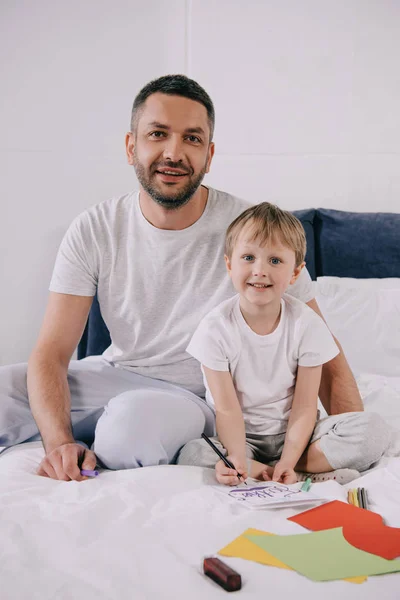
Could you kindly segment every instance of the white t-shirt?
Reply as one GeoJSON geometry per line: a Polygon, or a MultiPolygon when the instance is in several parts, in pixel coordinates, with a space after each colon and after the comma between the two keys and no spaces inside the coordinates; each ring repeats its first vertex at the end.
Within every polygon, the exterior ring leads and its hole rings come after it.
{"type": "MultiPolygon", "coordinates": [[[[201,321],[187,349],[190,354],[199,360],[202,365],[217,371],[230,371],[244,417],[246,432],[264,435],[271,435],[285,432],[292,403],[298,365],[308,367],[324,364],[336,356],[340,352],[329,330],[323,320],[310,308],[302,302],[284,293],[281,303],[281,317],[278,325],[272,333],[267,335],[259,335],[252,330],[246,322],[241,312],[238,295],[223,302],[201,321]]],[[[214,402],[205,378],[206,400],[213,407],[214,402]]]]}
{"type": "MultiPolygon", "coordinates": [[[[102,315],[110,333],[112,344],[103,354],[104,358],[118,366],[129,369],[139,374],[163,380],[180,385],[201,396],[205,392],[199,363],[186,352],[186,348],[200,320],[222,301],[233,296],[235,291],[227,274],[224,259],[224,239],[227,226],[250,204],[229,194],[209,188],[208,199],[204,212],[194,224],[184,230],[167,230],[156,228],[145,219],[140,208],[138,191],[118,198],[105,201],[88,209],[74,220],[61,243],[50,285],[50,291],[67,294],[93,296],[97,290],[102,315]]],[[[290,293],[307,303],[314,296],[310,275],[303,269],[302,274],[290,293]]]]}

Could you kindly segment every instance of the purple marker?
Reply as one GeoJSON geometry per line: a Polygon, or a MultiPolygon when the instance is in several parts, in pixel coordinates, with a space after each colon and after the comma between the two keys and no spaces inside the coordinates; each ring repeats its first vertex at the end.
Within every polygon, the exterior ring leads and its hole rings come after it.
{"type": "Polygon", "coordinates": [[[88,470],[82,469],[80,472],[82,476],[93,477],[95,477],[99,475],[99,472],[96,470],[88,470]]]}

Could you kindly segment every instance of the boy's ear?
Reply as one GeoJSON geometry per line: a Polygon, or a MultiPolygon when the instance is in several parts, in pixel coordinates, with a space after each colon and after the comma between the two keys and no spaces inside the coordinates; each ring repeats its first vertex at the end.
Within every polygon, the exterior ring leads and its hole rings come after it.
{"type": "Polygon", "coordinates": [[[226,266],[229,276],[231,276],[231,263],[230,258],[226,255],[224,255],[225,262],[226,266]]]}
{"type": "Polygon", "coordinates": [[[290,285],[293,285],[300,275],[301,272],[304,267],[305,267],[306,263],[304,261],[294,269],[292,277],[290,281],[290,285]]]}

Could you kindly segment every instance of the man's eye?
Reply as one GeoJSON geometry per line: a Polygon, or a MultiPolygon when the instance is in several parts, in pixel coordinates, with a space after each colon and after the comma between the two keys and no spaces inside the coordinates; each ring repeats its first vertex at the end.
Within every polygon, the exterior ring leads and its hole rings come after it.
{"type": "Polygon", "coordinates": [[[243,258],[245,261],[249,262],[253,260],[254,260],[254,256],[252,255],[244,255],[243,258]]]}
{"type": "Polygon", "coordinates": [[[273,257],[275,258],[271,258],[271,262],[273,265],[277,265],[281,264],[281,260],[279,258],[273,257]]]}
{"type": "Polygon", "coordinates": [[[154,131],[154,132],[149,133],[150,137],[157,138],[165,137],[166,133],[162,131],[154,131]]]}
{"type": "Polygon", "coordinates": [[[188,137],[187,135],[187,140],[193,143],[201,143],[201,141],[199,137],[193,135],[189,135],[188,137]]]}

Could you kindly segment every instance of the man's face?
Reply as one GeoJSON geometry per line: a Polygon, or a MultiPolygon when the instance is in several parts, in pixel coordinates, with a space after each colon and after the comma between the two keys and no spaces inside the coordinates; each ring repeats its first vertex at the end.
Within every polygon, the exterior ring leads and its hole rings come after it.
{"type": "Polygon", "coordinates": [[[139,113],[135,132],[127,135],[127,148],[128,162],[133,165],[140,184],[150,197],[159,204],[168,209],[175,209],[186,204],[195,193],[209,169],[214,151],[214,144],[209,142],[210,131],[206,109],[201,103],[179,96],[171,96],[156,92],[148,98],[139,113]]]}

